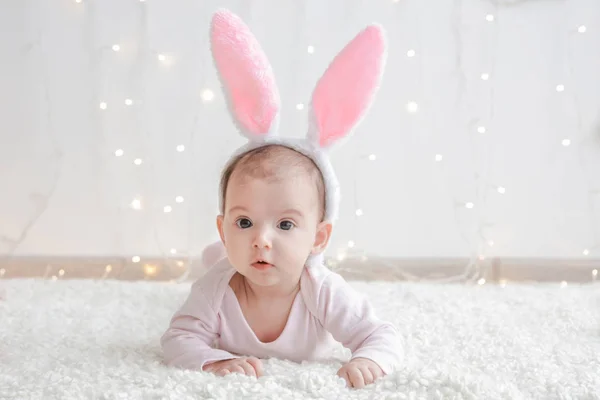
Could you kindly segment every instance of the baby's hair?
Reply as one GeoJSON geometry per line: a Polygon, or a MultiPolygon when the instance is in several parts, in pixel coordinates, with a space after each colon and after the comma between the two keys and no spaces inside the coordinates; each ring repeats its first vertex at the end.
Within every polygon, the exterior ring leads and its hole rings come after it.
{"type": "Polygon", "coordinates": [[[290,171],[297,170],[309,175],[315,182],[316,187],[319,200],[319,220],[323,221],[325,213],[325,188],[324,179],[320,170],[312,159],[299,152],[285,146],[277,145],[268,145],[251,150],[236,157],[229,165],[222,175],[220,185],[220,193],[223,199],[221,212],[225,213],[226,205],[226,193],[229,182],[234,171],[244,177],[249,177],[271,181],[276,181],[285,178],[284,175],[289,176],[290,171]]]}

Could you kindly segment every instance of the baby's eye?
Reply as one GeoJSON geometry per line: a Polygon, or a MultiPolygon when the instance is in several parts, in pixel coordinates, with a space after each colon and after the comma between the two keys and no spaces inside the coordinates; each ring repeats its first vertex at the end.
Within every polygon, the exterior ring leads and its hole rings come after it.
{"type": "Polygon", "coordinates": [[[251,227],[252,226],[252,222],[248,219],[246,218],[241,218],[236,221],[237,226],[243,229],[246,229],[251,227]]]}
{"type": "Polygon", "coordinates": [[[285,221],[280,222],[279,227],[283,230],[290,230],[295,226],[294,223],[288,220],[283,220],[285,221]]]}

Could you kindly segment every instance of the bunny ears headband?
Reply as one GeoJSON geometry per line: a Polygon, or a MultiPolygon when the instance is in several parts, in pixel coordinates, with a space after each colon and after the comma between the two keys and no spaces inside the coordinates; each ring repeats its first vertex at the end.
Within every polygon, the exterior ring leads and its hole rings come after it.
{"type": "MultiPolygon", "coordinates": [[[[228,109],[241,134],[248,139],[248,143],[236,151],[231,158],[230,163],[238,156],[253,149],[272,144],[277,144],[291,148],[311,158],[320,170],[324,178],[326,195],[325,218],[333,223],[337,217],[339,198],[339,185],[327,154],[332,145],[347,137],[366,113],[378,88],[384,68],[386,53],[386,44],[383,29],[377,25],[369,26],[359,33],[335,58],[318,82],[314,90],[309,110],[308,132],[304,139],[281,138],[278,134],[280,107],[280,98],[271,66],[258,41],[239,17],[227,10],[218,10],[212,18],[210,37],[212,54],[227,101],[228,109]]],[[[224,203],[221,197],[220,206],[222,212],[224,203]]]]}

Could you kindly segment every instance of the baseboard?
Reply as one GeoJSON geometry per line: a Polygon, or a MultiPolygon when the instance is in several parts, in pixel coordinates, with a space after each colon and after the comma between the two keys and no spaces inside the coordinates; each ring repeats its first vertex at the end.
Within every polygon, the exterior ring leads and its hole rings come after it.
{"type": "MultiPolygon", "coordinates": [[[[505,258],[479,259],[457,258],[406,258],[358,257],[341,260],[327,259],[328,266],[349,280],[421,281],[494,283],[517,282],[544,282],[577,283],[595,282],[600,265],[600,259],[553,259],[531,258],[505,258]]],[[[172,258],[143,258],[137,263],[132,262],[131,258],[117,257],[76,257],[42,256],[30,257],[20,256],[18,257],[0,257],[0,278],[91,279],[141,280],[174,281],[191,280],[203,274],[204,270],[198,259],[172,258]]]]}

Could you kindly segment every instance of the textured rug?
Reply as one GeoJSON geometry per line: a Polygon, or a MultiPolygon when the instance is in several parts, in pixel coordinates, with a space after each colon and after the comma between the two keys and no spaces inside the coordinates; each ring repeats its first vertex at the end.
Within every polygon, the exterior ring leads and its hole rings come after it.
{"type": "Polygon", "coordinates": [[[186,297],[190,284],[110,281],[60,280],[0,280],[4,290],[0,303],[0,399],[392,399],[600,399],[600,285],[573,286],[545,285],[472,286],[405,283],[353,282],[353,286],[369,295],[380,314],[396,323],[406,340],[406,361],[397,372],[362,390],[348,389],[335,374],[341,363],[334,357],[348,357],[341,347],[330,362],[297,364],[281,360],[265,360],[265,376],[259,379],[236,375],[219,377],[206,373],[167,368],[161,362],[159,339],[174,311],[186,297]]]}

